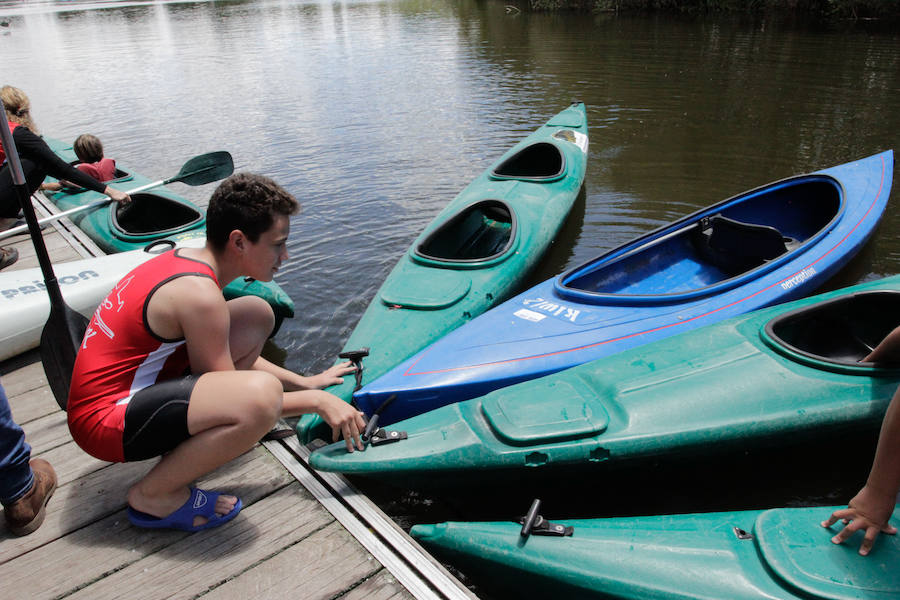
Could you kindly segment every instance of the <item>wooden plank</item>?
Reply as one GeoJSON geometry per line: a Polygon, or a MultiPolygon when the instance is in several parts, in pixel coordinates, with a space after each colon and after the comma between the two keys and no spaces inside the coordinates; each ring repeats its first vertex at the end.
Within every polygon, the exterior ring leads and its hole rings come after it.
{"type": "Polygon", "coordinates": [[[401,585],[397,581],[386,569],[382,570],[345,594],[341,596],[341,600],[397,600],[413,598],[415,597],[401,585]]]}
{"type": "MultiPolygon", "coordinates": [[[[45,386],[20,393],[14,396],[8,395],[14,421],[21,426],[61,411],[49,387],[45,382],[45,386]]],[[[3,382],[5,390],[6,378],[3,382]]]]}
{"type": "Polygon", "coordinates": [[[31,446],[42,451],[47,451],[67,443],[72,440],[68,427],[66,413],[58,410],[48,415],[28,422],[19,423],[26,435],[26,439],[31,446]]]}
{"type": "Polygon", "coordinates": [[[6,361],[3,366],[9,366],[11,370],[7,372],[2,372],[2,384],[8,397],[12,400],[20,394],[43,387],[47,387],[48,383],[41,363],[35,353],[35,361],[28,364],[18,366],[14,365],[12,361],[6,361]]]}
{"type": "MultiPolygon", "coordinates": [[[[125,495],[130,484],[148,471],[153,466],[145,461],[141,463],[130,463],[98,471],[67,485],[59,486],[47,507],[47,515],[43,524],[36,532],[21,538],[7,538],[0,542],[0,565],[22,554],[42,546],[123,508],[125,495]]],[[[4,531],[4,535],[9,536],[8,532],[4,531]]]]}
{"type": "MultiPolygon", "coordinates": [[[[80,257],[85,258],[104,255],[104,251],[68,218],[62,218],[51,225],[59,234],[63,236],[79,255],[80,257]]],[[[38,192],[32,196],[35,205],[39,212],[45,215],[55,214],[61,211],[51,202],[49,198],[42,193],[38,192]]]]}
{"type": "Polygon", "coordinates": [[[28,589],[28,600],[54,599],[63,596],[74,598],[167,598],[176,596],[191,597],[218,582],[226,580],[327,525],[332,519],[301,486],[289,478],[277,479],[260,477],[253,494],[241,496],[246,505],[240,515],[223,527],[196,534],[167,530],[142,530],[129,525],[124,510],[0,567],[0,597],[15,597],[14,590],[28,589]],[[284,486],[273,493],[271,487],[279,484],[284,486]]]}
{"type": "MultiPolygon", "coordinates": [[[[220,585],[204,596],[204,600],[231,600],[251,598],[302,598],[306,600],[327,600],[335,597],[355,584],[377,573],[382,567],[371,555],[364,551],[348,532],[336,522],[293,546],[274,556],[237,577],[220,585]]],[[[175,599],[184,597],[176,594],[175,599]]]]}
{"type": "MultiPolygon", "coordinates": [[[[93,472],[74,481],[60,486],[48,506],[45,522],[34,534],[21,538],[9,538],[8,532],[2,531],[8,537],[0,543],[0,565],[26,552],[31,551],[125,508],[127,492],[130,486],[147,472],[156,462],[152,461],[118,464],[93,472]]],[[[290,478],[275,460],[262,449],[256,448],[216,471],[216,479],[226,485],[229,491],[242,497],[254,497],[256,487],[267,478],[277,481],[280,487],[290,478]]]]}
{"type": "Polygon", "coordinates": [[[409,590],[418,598],[451,598],[455,600],[470,600],[476,597],[365,496],[361,494],[340,474],[314,471],[308,464],[310,451],[293,436],[279,442],[265,442],[267,446],[299,481],[304,484],[341,523],[409,590]],[[374,536],[373,531],[377,532],[379,537],[374,536]]]}
{"type": "Polygon", "coordinates": [[[39,457],[45,459],[53,466],[58,478],[58,486],[66,485],[101,469],[111,466],[113,463],[99,460],[89,455],[80,448],[74,441],[70,442],[44,452],[39,452],[32,447],[32,457],[39,457]]]}

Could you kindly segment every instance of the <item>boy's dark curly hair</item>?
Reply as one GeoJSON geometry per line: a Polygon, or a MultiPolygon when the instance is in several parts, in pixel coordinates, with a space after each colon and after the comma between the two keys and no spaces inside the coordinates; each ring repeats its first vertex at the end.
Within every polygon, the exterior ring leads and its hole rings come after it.
{"type": "Polygon", "coordinates": [[[300,205],[294,197],[272,179],[259,175],[247,173],[239,173],[226,178],[212,194],[207,211],[207,239],[216,250],[225,249],[230,233],[234,230],[241,230],[253,244],[258,241],[262,233],[269,229],[277,215],[291,216],[299,212],[300,205]]]}

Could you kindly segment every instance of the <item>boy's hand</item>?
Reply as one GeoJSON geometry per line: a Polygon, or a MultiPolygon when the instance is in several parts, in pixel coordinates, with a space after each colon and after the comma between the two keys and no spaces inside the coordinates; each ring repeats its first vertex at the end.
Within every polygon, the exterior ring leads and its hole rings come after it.
{"type": "Polygon", "coordinates": [[[361,451],[365,448],[360,437],[366,425],[363,413],[334,395],[325,393],[327,397],[322,398],[316,411],[332,429],[334,442],[338,441],[342,436],[345,441],[348,452],[354,452],[354,445],[361,451]]]}
{"type": "Polygon", "coordinates": [[[357,368],[349,361],[335,365],[316,375],[307,377],[308,384],[313,388],[318,389],[323,389],[330,386],[343,383],[343,376],[355,372],[357,368]]]}

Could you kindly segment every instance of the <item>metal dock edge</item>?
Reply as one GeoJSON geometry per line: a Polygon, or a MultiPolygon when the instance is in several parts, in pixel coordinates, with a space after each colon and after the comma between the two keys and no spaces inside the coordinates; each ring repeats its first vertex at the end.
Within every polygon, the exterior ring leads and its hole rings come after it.
{"type": "Polygon", "coordinates": [[[308,462],[310,450],[301,444],[295,435],[285,439],[268,441],[263,444],[282,464],[345,528],[356,539],[411,593],[418,599],[477,600],[476,596],[431,556],[415,541],[364,495],[360,493],[341,474],[320,472],[313,469],[308,462]]]}

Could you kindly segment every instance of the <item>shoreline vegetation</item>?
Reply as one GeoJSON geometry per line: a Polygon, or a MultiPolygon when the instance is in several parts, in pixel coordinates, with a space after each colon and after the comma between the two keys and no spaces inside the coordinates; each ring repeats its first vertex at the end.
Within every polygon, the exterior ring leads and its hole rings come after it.
{"type": "Polygon", "coordinates": [[[876,19],[900,17],[900,1],[896,0],[528,0],[507,8],[514,10],[522,9],[537,12],[629,12],[670,12],[688,14],[721,13],[748,14],[786,14],[828,19],[876,19]]]}

